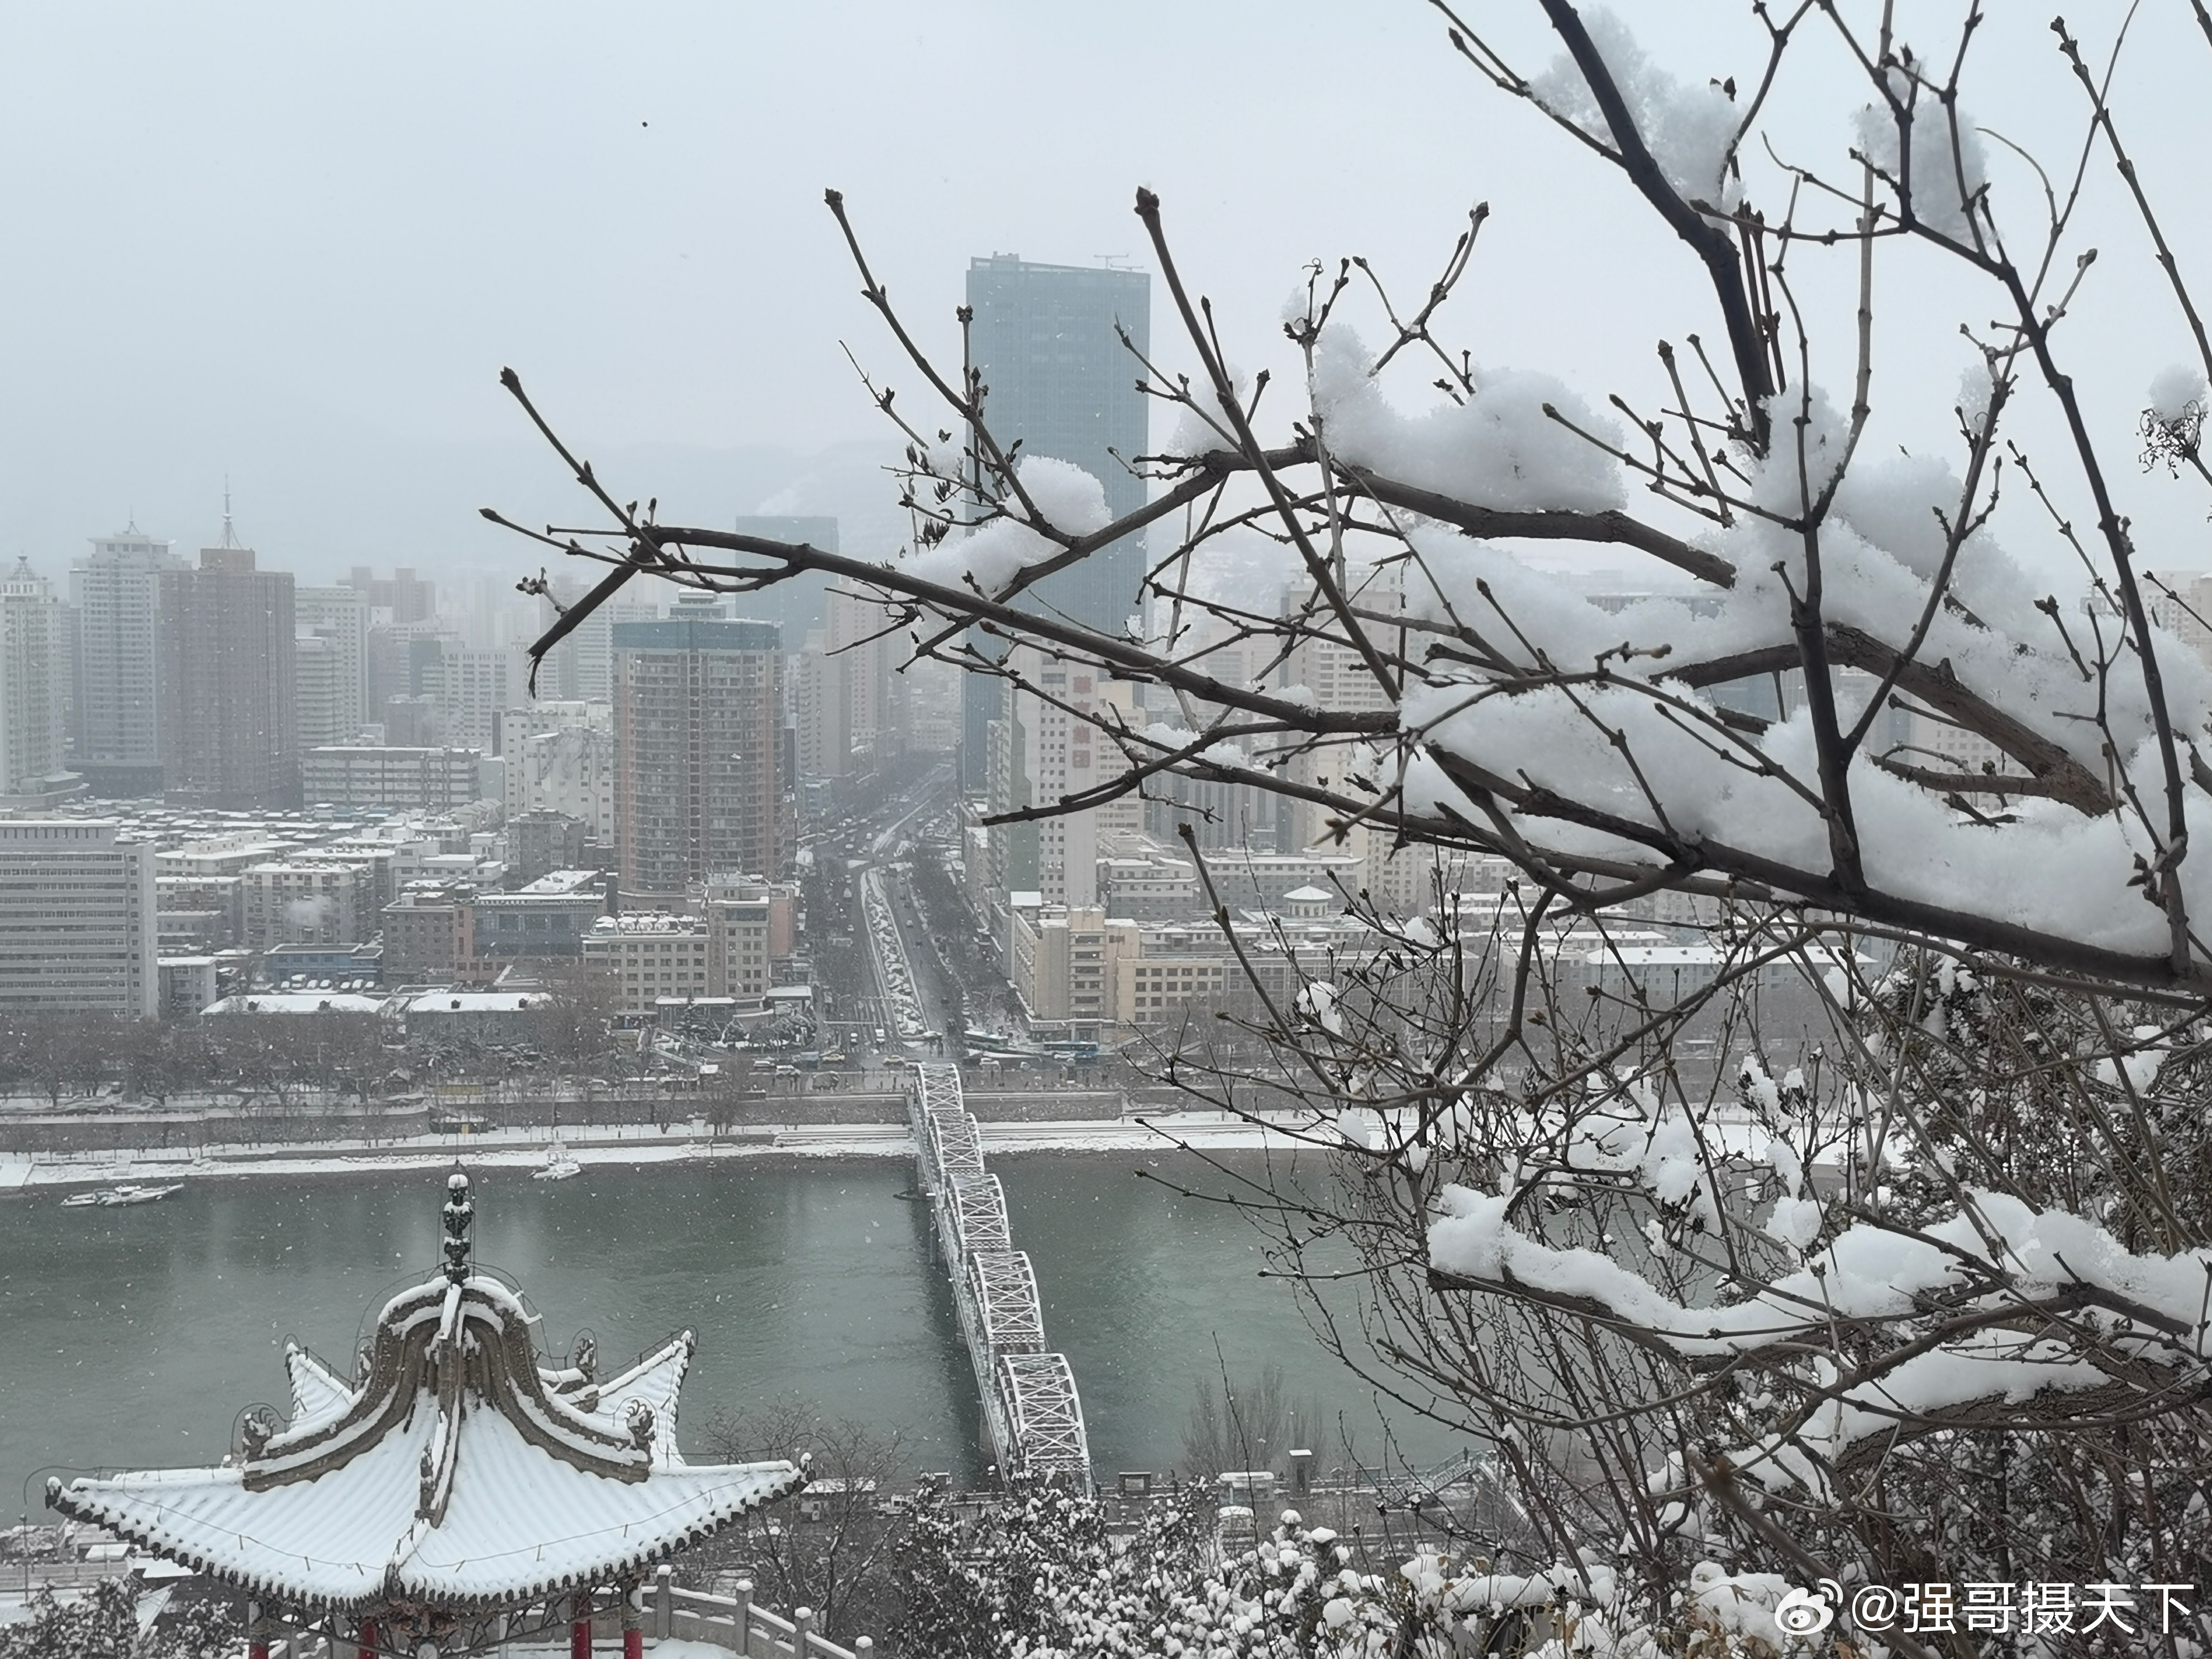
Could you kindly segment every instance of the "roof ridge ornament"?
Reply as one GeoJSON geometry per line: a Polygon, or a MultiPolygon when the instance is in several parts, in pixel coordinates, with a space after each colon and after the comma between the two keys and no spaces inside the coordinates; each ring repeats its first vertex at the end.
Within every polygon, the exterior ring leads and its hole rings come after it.
{"type": "Polygon", "coordinates": [[[469,1277],[469,1261],[473,1251],[472,1227],[475,1211],[470,1194],[470,1180],[458,1164],[447,1180],[448,1196],[441,1213],[446,1232],[442,1243],[445,1277],[454,1285],[463,1285],[469,1277]]]}

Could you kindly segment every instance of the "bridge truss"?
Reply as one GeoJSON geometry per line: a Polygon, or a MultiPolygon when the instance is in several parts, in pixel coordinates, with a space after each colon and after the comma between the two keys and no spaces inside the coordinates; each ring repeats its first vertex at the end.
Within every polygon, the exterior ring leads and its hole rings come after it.
{"type": "Polygon", "coordinates": [[[1034,1268],[1026,1253],[1013,1248],[1001,1183],[984,1168],[975,1119],[966,1109],[957,1066],[918,1066],[908,1101],[923,1184],[931,1200],[937,1236],[951,1274],[959,1321],[975,1375],[999,1470],[1090,1485],[1090,1461],[1081,1405],[1071,1366],[1064,1355],[1047,1350],[1034,1268]]]}

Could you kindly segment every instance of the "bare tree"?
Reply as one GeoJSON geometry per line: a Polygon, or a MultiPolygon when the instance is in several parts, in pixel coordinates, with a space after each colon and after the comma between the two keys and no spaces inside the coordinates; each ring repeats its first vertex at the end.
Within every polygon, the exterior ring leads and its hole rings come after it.
{"type": "Polygon", "coordinates": [[[716,1461],[741,1462],[775,1458],[800,1460],[810,1480],[797,1499],[767,1514],[753,1514],[715,1547],[717,1555],[752,1573],[758,1594],[781,1606],[811,1607],[825,1633],[842,1640],[883,1632],[892,1620],[890,1565],[898,1528],[896,1510],[885,1503],[907,1485],[911,1474],[902,1429],[822,1418],[810,1401],[794,1395],[756,1403],[734,1413],[717,1411],[706,1424],[702,1443],[716,1461]]]}
{"type": "Polygon", "coordinates": [[[57,1010],[27,1012],[17,1017],[7,1032],[10,1070],[46,1097],[51,1109],[58,1111],[66,1095],[93,1091],[104,1079],[113,1047],[113,1021],[90,1012],[57,1010]]]}
{"type": "Polygon", "coordinates": [[[372,1095],[391,1067],[384,1045],[385,1028],[381,1017],[374,1013],[329,1010],[293,1018],[295,1028],[289,1033],[291,1042],[307,1066],[313,1083],[328,1091],[333,1105],[349,1097],[365,1109],[372,1095]]]}
{"type": "MultiPolygon", "coordinates": [[[[2125,27],[2094,51],[2052,25],[2044,133],[1997,135],[1972,120],[1979,8],[1934,52],[1909,46],[1892,7],[1756,7],[1738,72],[1677,82],[1612,22],[1539,0],[1559,56],[1530,74],[1443,5],[1444,46],[1656,216],[1709,295],[1598,408],[1548,374],[1483,368],[1443,330],[1489,213],[1477,206],[1410,313],[1363,260],[1318,264],[1285,326],[1305,381],[1295,410],[1231,374],[1225,319],[1185,279],[1157,197],[1135,204],[1194,372],[1132,360],[1179,429],[1163,453],[1123,459],[1154,487],[1146,507],[1112,520],[1097,482],[995,430],[982,374],[933,360],[895,309],[839,194],[827,199],[873,307],[935,413],[866,387],[902,434],[912,547],[883,560],[659,520],[573,453],[511,371],[506,384],[592,499],[599,525],[521,532],[607,573],[535,647],[541,654],[637,576],[744,594],[814,571],[883,597],[916,657],[949,660],[1090,724],[1121,769],[1101,787],[1006,816],[1066,813],[1190,779],[1273,792],[1340,842],[1436,853],[1454,870],[1420,915],[1360,898],[1334,944],[1243,927],[1216,889],[1214,915],[1247,982],[1229,1027],[1271,1045],[1272,1063],[1220,1062],[1195,1038],[1164,1044],[1162,1074],[1232,1111],[1297,1103],[1315,1157],[1251,1193],[1294,1279],[1362,1279],[1358,1308],[1310,1303],[1322,1339],[1406,1406],[1489,1437],[1546,1540],[1545,1595],[1647,1632],[1722,1620],[1720,1592],[1781,1612],[1741,1568],[1848,1583],[2189,1583],[2212,1572],[2207,1370],[2212,1242],[2203,1207],[2206,865],[2190,837],[2212,818],[2212,675],[2181,638],[2212,629],[2186,592],[2149,577],[2134,527],[2144,490],[2212,480],[2199,450],[2212,347],[2154,200],[2177,160],[2131,155],[2108,92],[2125,27]],[[2083,205],[2105,188],[2134,220],[2171,313],[2118,319],[2174,362],[2124,422],[2084,398],[2082,320],[2107,301],[2083,205]],[[1087,630],[1035,600],[1039,582],[1135,534],[1149,537],[1142,634],[1087,630]],[[1645,562],[1680,591],[1600,604],[1531,556],[1568,548],[1645,562]],[[1952,352],[1966,373],[1948,407],[1886,406],[1876,362],[1952,352]],[[1856,139],[1809,155],[1765,126],[1779,107],[1832,110],[1856,139]],[[1040,669],[1075,665],[1140,688],[1137,701],[1075,704],[1040,669]],[[1216,575],[1256,544],[1282,562],[1280,603],[1216,575]],[[1972,295],[1962,314],[1911,301],[1931,265],[1972,295]],[[1341,668],[1327,702],[1298,675],[1317,661],[1341,668]]],[[[2133,1620],[2178,1653],[2179,1615],[2153,1598],[2133,1620]]]]}
{"type": "Polygon", "coordinates": [[[1182,1437],[1182,1466],[1201,1481],[1230,1471],[1261,1470],[1287,1471],[1289,1455],[1297,1449],[1316,1453],[1331,1462],[1340,1438],[1334,1418],[1315,1393],[1294,1396],[1286,1387],[1283,1366],[1272,1361],[1262,1364],[1257,1374],[1234,1378],[1224,1368],[1218,1377],[1199,1379],[1182,1437]]]}
{"type": "Polygon", "coordinates": [[[615,990],[607,975],[580,957],[562,960],[549,969],[541,1024],[541,1046],[554,1070],[556,1086],[562,1080],[573,1080],[583,1097],[585,1119],[591,1117],[592,1091],[613,1055],[615,1041],[612,1028],[617,1005],[615,990]]]}
{"type": "Polygon", "coordinates": [[[753,1087],[752,1060],[750,1055],[726,1054],[715,1064],[716,1071],[702,1078],[702,1110],[709,1127],[717,1134],[726,1133],[742,1112],[753,1087]]]}

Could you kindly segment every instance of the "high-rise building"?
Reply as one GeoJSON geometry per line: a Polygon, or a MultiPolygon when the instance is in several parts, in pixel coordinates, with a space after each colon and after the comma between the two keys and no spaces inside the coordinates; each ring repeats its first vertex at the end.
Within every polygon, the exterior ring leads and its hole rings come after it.
{"type": "Polygon", "coordinates": [[[799,665],[798,730],[801,774],[812,779],[866,775],[896,757],[899,738],[894,716],[897,680],[890,615],[881,605],[842,589],[826,594],[824,625],[807,632],[799,665]]]}
{"type": "Polygon", "coordinates": [[[607,702],[547,700],[503,712],[500,718],[506,819],[510,823],[531,812],[554,812],[583,822],[592,841],[611,847],[616,839],[615,775],[611,705],[607,702]]]}
{"type": "MultiPolygon", "coordinates": [[[[778,623],[787,641],[801,641],[809,629],[823,623],[826,593],[833,584],[830,578],[822,573],[805,573],[746,598],[745,607],[751,616],[778,623]]],[[[731,526],[736,532],[783,543],[808,544],[831,554],[840,551],[840,519],[831,516],[758,514],[738,516],[731,526]]]]}
{"type": "Polygon", "coordinates": [[[501,714],[522,706],[528,701],[527,662],[522,650],[508,647],[476,647],[462,646],[450,639],[442,641],[434,688],[425,685],[437,697],[445,742],[453,746],[473,748],[489,755],[498,752],[501,714]]]}
{"type": "Polygon", "coordinates": [[[303,750],[335,744],[356,733],[341,731],[337,711],[338,694],[336,654],[329,639],[304,631],[295,635],[294,714],[303,750]]]}
{"type": "Polygon", "coordinates": [[[87,820],[0,822],[0,1009],[14,1012],[104,1011],[139,1017],[155,1013],[159,992],[154,846],[149,842],[119,842],[115,823],[87,820]]]}
{"type": "Polygon", "coordinates": [[[790,853],[792,831],[791,781],[786,774],[781,631],[775,623],[728,618],[707,596],[686,597],[668,620],[614,623],[617,839],[623,891],[648,904],[679,902],[687,889],[725,872],[777,877],[790,853]]]}
{"type": "Polygon", "coordinates": [[[0,582],[0,805],[24,807],[45,806],[82,789],[82,781],[64,765],[64,659],[62,607],[50,583],[37,575],[21,558],[0,582]]]}
{"type": "MultiPolygon", "coordinates": [[[[1364,657],[1318,596],[1315,583],[1306,579],[1291,585],[1283,601],[1283,615],[1299,619],[1301,631],[1280,669],[1280,684],[1310,697],[1314,707],[1340,713],[1381,713],[1394,706],[1391,689],[1379,683],[1364,657]]],[[[1361,769],[1366,746],[1354,740],[1341,738],[1303,744],[1291,755],[1286,769],[1292,782],[1310,788],[1346,793],[1346,773],[1361,769]]],[[[1347,601],[1370,615],[1403,610],[1403,583],[1399,565],[1388,564],[1351,573],[1347,601]]],[[[1283,852],[1296,854],[1315,845],[1327,833],[1332,809],[1313,800],[1295,798],[1284,803],[1286,831],[1280,842],[1283,852]]]]}
{"type": "MultiPolygon", "coordinates": [[[[1023,645],[1009,659],[1012,670],[1038,691],[1024,690],[999,679],[986,682],[1000,693],[1001,712],[991,726],[990,805],[994,814],[1011,812],[1086,794],[1127,771],[1127,760],[1093,725],[1113,706],[1128,723],[1130,686],[1110,679],[1091,665],[1060,658],[1023,645]]],[[[1100,834],[1140,830],[1142,806],[1133,793],[1107,804],[1036,819],[990,826],[989,842],[994,903],[1002,903],[1009,891],[1036,891],[1048,905],[1086,906],[1096,902],[1100,834]]]]}
{"type": "Polygon", "coordinates": [[[389,613],[374,619],[404,624],[428,620],[437,615],[435,584],[418,579],[411,568],[398,568],[390,579],[375,578],[370,567],[352,567],[345,585],[362,593],[372,611],[389,613]]]}
{"type": "Polygon", "coordinates": [[[77,648],[74,678],[72,769],[84,776],[90,793],[108,798],[146,797],[161,793],[162,744],[160,710],[160,583],[162,572],[184,569],[169,544],[131,529],[91,540],[91,551],[75,561],[70,575],[70,603],[76,613],[77,648]]]}
{"type": "Polygon", "coordinates": [[[366,676],[371,720],[384,719],[384,706],[392,699],[430,697],[434,701],[444,649],[448,643],[458,648],[461,641],[434,617],[399,623],[383,619],[383,612],[372,610],[367,632],[366,676]]]}
{"type": "MultiPolygon", "coordinates": [[[[538,678],[538,694],[547,699],[604,702],[611,701],[612,653],[611,629],[615,619],[612,606],[603,605],[582,620],[542,661],[538,678]]],[[[592,584],[575,578],[555,578],[553,595],[538,599],[538,635],[553,627],[562,613],[584,598],[592,584]]]]}
{"type": "Polygon", "coordinates": [[[254,551],[231,540],[227,519],[225,544],[202,549],[199,568],[165,571],[161,577],[161,714],[164,797],[179,805],[225,809],[296,808],[301,798],[295,698],[295,618],[292,574],[256,569],[254,551]]]}
{"type": "Polygon", "coordinates": [[[353,586],[298,586],[295,592],[300,741],[303,749],[349,741],[357,738],[370,720],[368,686],[368,633],[369,610],[367,596],[353,586]]]}
{"type": "MultiPolygon", "coordinates": [[[[1119,337],[1125,332],[1138,353],[1149,353],[1149,274],[1139,270],[1037,264],[1009,254],[971,259],[966,285],[971,357],[985,386],[984,419],[1000,447],[1076,464],[1101,481],[1109,513],[1116,519],[1143,506],[1146,490],[1129,465],[1147,447],[1148,400],[1136,388],[1144,371],[1119,337]]],[[[1141,540],[1132,536],[1038,583],[1021,602],[1061,614],[1094,629],[1117,634],[1139,606],[1144,566],[1141,540]]],[[[988,726],[996,708],[995,689],[984,678],[970,677],[965,702],[962,781],[971,790],[988,781],[988,726]]]]}

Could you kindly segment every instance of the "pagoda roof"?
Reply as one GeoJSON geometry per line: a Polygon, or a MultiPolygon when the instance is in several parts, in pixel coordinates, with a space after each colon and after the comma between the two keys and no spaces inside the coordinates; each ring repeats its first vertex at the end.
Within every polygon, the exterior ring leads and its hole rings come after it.
{"type": "Polygon", "coordinates": [[[449,1204],[447,1270],[393,1297],[381,1311],[352,1381],[300,1346],[287,1350],[293,1409],[289,1424],[248,1417],[243,1455],[217,1468],[150,1471],[48,1485],[51,1505],[265,1600],[316,1609],[366,1610],[397,1601],[457,1611],[512,1606],[623,1578],[802,1486],[805,1476],[791,1463],[686,1464],[674,1442],[678,1399],[696,1340],[688,1330],[607,1381],[594,1380],[590,1350],[565,1368],[539,1364],[533,1314],[507,1284],[466,1267],[467,1185],[458,1175],[449,1204]]]}

